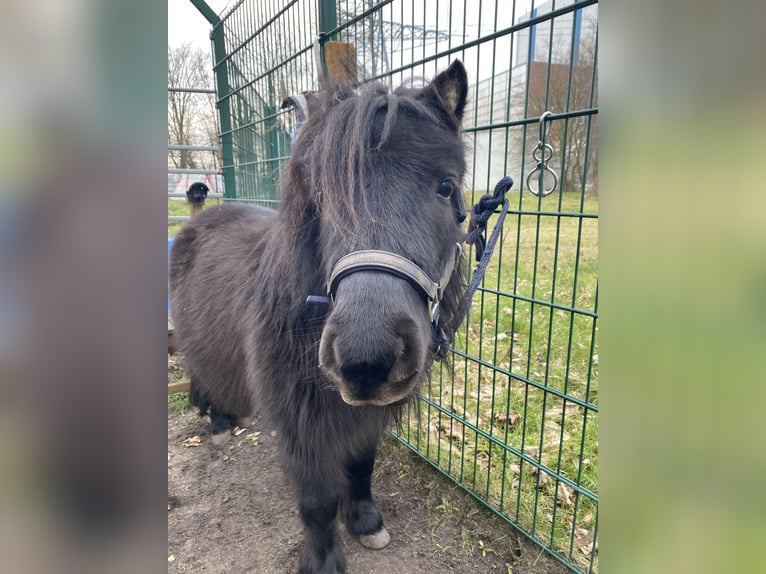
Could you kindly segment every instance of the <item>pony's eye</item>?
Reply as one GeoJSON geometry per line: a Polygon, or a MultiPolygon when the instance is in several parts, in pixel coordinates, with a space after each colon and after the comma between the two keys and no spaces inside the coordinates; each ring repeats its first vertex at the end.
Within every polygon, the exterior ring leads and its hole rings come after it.
{"type": "Polygon", "coordinates": [[[452,182],[448,180],[444,180],[440,185],[437,192],[441,197],[448,198],[450,197],[454,189],[454,186],[452,182]]]}

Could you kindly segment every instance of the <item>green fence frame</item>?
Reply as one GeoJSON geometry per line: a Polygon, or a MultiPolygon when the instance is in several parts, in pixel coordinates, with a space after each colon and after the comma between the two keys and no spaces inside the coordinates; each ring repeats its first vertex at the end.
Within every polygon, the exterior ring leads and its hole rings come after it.
{"type": "Polygon", "coordinates": [[[393,436],[575,572],[598,572],[598,284],[597,280],[598,0],[535,1],[524,15],[514,2],[481,0],[469,8],[467,0],[239,0],[219,17],[201,0],[191,0],[210,21],[221,135],[225,199],[276,206],[278,175],[290,153],[295,120],[291,111],[280,109],[283,97],[318,88],[316,54],[324,68],[323,46],[328,39],[355,43],[361,75],[395,85],[412,77],[431,77],[456,57],[462,58],[471,75],[470,103],[465,115],[465,135],[470,144],[470,169],[465,186],[472,202],[506,173],[516,181],[501,240],[466,322],[458,334],[447,367],[437,367],[419,402],[408,410],[393,436]],[[560,189],[543,199],[526,190],[541,113],[550,110],[548,140],[556,150],[550,164],[560,175],[560,189]]]}

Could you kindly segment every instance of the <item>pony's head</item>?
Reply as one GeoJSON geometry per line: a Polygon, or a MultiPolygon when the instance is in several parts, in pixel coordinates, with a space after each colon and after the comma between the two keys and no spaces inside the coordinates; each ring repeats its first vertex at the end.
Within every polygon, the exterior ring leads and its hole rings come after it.
{"type": "Polygon", "coordinates": [[[355,92],[346,88],[323,99],[322,107],[303,125],[294,156],[293,179],[299,178],[308,192],[319,223],[318,246],[321,269],[332,302],[321,336],[318,365],[349,405],[393,405],[411,398],[434,360],[433,313],[438,306],[436,327],[450,327],[463,286],[459,245],[463,235],[460,224],[465,217],[461,186],[466,166],[461,124],[466,101],[467,79],[463,65],[457,60],[423,88],[401,87],[392,92],[379,83],[366,86],[355,92]]]}

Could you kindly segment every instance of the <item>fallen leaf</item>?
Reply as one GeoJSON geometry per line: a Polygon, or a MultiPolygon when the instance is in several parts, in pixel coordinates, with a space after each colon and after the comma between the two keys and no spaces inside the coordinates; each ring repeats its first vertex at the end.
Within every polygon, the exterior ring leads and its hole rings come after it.
{"type": "Polygon", "coordinates": [[[168,557],[168,562],[170,563],[175,561],[176,559],[175,555],[171,555],[169,556],[168,557]]]}
{"type": "Polygon", "coordinates": [[[576,540],[578,549],[586,556],[590,556],[594,550],[598,552],[598,541],[594,539],[594,530],[589,531],[579,527],[576,532],[576,540]]]}
{"type": "Polygon", "coordinates": [[[450,425],[446,424],[442,424],[439,429],[440,433],[451,439],[458,440],[463,440],[461,435],[454,426],[450,430],[450,425]]]}
{"type": "Polygon", "coordinates": [[[244,432],[245,432],[246,429],[242,428],[238,427],[240,426],[236,426],[232,429],[232,433],[234,436],[238,436],[244,432]]]}
{"type": "Polygon", "coordinates": [[[183,440],[181,444],[186,447],[196,447],[201,445],[201,440],[200,436],[196,435],[183,440]]]}
{"type": "Polygon", "coordinates": [[[593,514],[589,513],[584,516],[582,520],[584,525],[588,526],[592,523],[593,519],[593,514]]]}
{"type": "Polygon", "coordinates": [[[540,472],[539,475],[538,488],[542,489],[547,487],[552,481],[552,477],[548,473],[544,472],[540,472]]]}
{"type": "Polygon", "coordinates": [[[518,412],[500,413],[499,412],[494,415],[495,420],[499,423],[503,423],[507,422],[510,426],[514,426],[518,422],[521,416],[518,412]]]}
{"type": "Polygon", "coordinates": [[[569,508],[573,506],[573,490],[569,487],[563,483],[559,482],[557,489],[557,502],[561,507],[565,508],[569,508]]]}

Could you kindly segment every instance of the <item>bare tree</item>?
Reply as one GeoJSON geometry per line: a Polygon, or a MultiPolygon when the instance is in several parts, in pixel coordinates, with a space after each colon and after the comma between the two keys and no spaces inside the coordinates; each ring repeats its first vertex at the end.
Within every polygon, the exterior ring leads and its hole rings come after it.
{"type": "MultiPolygon", "coordinates": [[[[538,49],[537,53],[544,52],[549,55],[549,62],[530,61],[526,95],[522,90],[513,96],[522,105],[526,97],[526,116],[532,118],[539,117],[546,109],[556,113],[591,109],[598,106],[598,78],[596,56],[596,20],[586,22],[579,48],[579,58],[575,66],[568,47],[558,43],[543,50],[538,49]]],[[[592,193],[597,193],[598,159],[598,128],[597,115],[587,115],[550,122],[546,140],[555,149],[554,162],[563,167],[563,171],[560,175],[560,189],[567,191],[578,191],[584,186],[592,193]]],[[[528,161],[532,161],[532,150],[538,139],[537,127],[528,129],[527,136],[528,161]]],[[[533,169],[535,164],[529,164],[528,169],[533,169]]]]}
{"type": "MultiPolygon", "coordinates": [[[[215,96],[211,94],[168,91],[168,133],[169,143],[183,145],[218,145],[218,131],[216,119],[215,96]]],[[[209,89],[213,86],[209,54],[187,43],[176,48],[168,47],[168,87],[209,89]]],[[[176,168],[212,168],[216,158],[209,152],[197,152],[189,150],[170,150],[169,159],[176,168]]]]}

